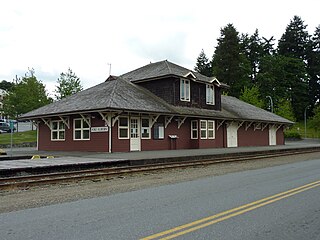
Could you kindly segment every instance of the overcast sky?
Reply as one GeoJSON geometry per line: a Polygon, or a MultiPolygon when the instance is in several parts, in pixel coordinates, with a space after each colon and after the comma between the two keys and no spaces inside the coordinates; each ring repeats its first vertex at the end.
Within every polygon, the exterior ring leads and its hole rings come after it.
{"type": "Polygon", "coordinates": [[[21,77],[30,68],[34,68],[37,78],[43,82],[51,94],[61,72],[66,72],[69,66],[80,78],[83,86],[87,88],[102,82],[108,77],[111,64],[111,75],[119,75],[152,62],[168,60],[188,68],[192,69],[202,48],[211,59],[216,44],[216,40],[220,35],[220,29],[232,22],[239,32],[252,34],[257,27],[261,36],[269,38],[273,36],[278,40],[294,15],[300,16],[308,26],[309,34],[313,34],[315,27],[320,24],[320,0],[270,0],[266,1],[248,0],[226,0],[222,1],[186,0],[163,0],[159,1],[141,0],[117,0],[111,1],[101,0],[64,0],[60,1],[36,0],[0,0],[0,80],[12,81],[16,74],[21,77]]]}

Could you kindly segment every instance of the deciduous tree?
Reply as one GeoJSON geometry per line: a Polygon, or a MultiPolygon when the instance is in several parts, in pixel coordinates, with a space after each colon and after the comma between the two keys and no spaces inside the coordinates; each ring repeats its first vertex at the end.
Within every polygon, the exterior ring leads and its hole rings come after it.
{"type": "Polygon", "coordinates": [[[68,67],[68,71],[65,73],[61,72],[60,76],[57,81],[58,85],[56,86],[55,95],[56,99],[61,99],[74,94],[83,90],[80,80],[73,71],[69,68],[68,67]]]}

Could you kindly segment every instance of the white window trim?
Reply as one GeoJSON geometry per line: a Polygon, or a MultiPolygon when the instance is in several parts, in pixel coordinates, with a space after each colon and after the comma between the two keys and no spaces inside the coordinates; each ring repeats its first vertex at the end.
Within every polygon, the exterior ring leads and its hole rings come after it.
{"type": "MultiPolygon", "coordinates": [[[[73,120],[73,140],[76,141],[89,141],[91,137],[91,133],[90,124],[88,128],[83,128],[83,122],[86,121],[82,118],[76,118],[74,119],[73,120]],[[77,130],[81,130],[81,137],[80,139],[76,139],[75,136],[76,129],[77,130]],[[84,139],[83,136],[83,132],[84,130],[88,130],[89,132],[89,138],[84,139]],[[76,120],[81,120],[81,128],[75,128],[75,121],[78,121],[76,120]]],[[[89,122],[90,123],[90,118],[87,118],[87,119],[89,122]]]]}
{"type": "Polygon", "coordinates": [[[207,127],[208,131],[207,135],[208,139],[215,139],[215,121],[213,120],[208,120],[207,127]],[[213,131],[213,137],[209,137],[209,131],[213,131]],[[209,122],[212,122],[213,128],[209,128],[209,122]]]}
{"type": "Polygon", "coordinates": [[[215,89],[214,85],[212,85],[206,84],[206,104],[211,105],[215,105],[215,89]]]}
{"type": "Polygon", "coordinates": [[[118,122],[118,139],[129,139],[129,133],[130,135],[129,128],[129,117],[125,116],[120,116],[122,117],[119,117],[118,122]],[[127,126],[120,126],[120,118],[125,118],[127,119],[127,126]],[[127,137],[120,137],[120,129],[126,129],[127,131],[127,137]]]}
{"type": "Polygon", "coordinates": [[[51,126],[51,141],[65,141],[66,136],[65,135],[65,125],[62,120],[54,120],[50,122],[51,126]],[[58,133],[60,132],[64,132],[64,139],[59,139],[60,134],[58,133]],[[53,132],[57,132],[57,137],[58,137],[57,139],[53,139],[53,132]],[[53,129],[53,123],[56,122],[57,124],[57,129],[53,129]],[[60,129],[60,123],[63,123],[64,127],[64,129],[60,129]]]}
{"type": "Polygon", "coordinates": [[[158,140],[163,140],[165,136],[165,128],[163,123],[156,123],[153,128],[153,139],[158,140]],[[158,128],[159,134],[158,133],[159,137],[157,138],[155,138],[155,134],[154,133],[156,128],[158,128]],[[160,129],[161,129],[163,134],[162,135],[161,137],[160,134],[160,129]]]}
{"type": "Polygon", "coordinates": [[[190,84],[190,80],[184,79],[180,79],[180,100],[183,101],[190,102],[190,90],[191,86],[190,84]],[[182,92],[181,90],[183,88],[184,95],[183,97],[182,92]],[[189,86],[187,89],[187,85],[189,86]]]}
{"type": "Polygon", "coordinates": [[[149,117],[141,117],[141,139],[151,139],[151,126],[150,128],[151,122],[149,117]],[[144,129],[147,128],[148,130],[149,136],[147,137],[143,137],[142,134],[143,129],[144,129]],[[144,119],[148,120],[149,125],[148,127],[144,127],[142,126],[142,122],[144,119]]]}
{"type": "Polygon", "coordinates": [[[208,128],[207,121],[205,120],[200,120],[200,138],[203,139],[207,139],[208,134],[207,133],[207,126],[208,128]],[[202,131],[205,131],[206,135],[205,137],[202,137],[202,131]],[[202,128],[201,124],[202,122],[205,123],[206,127],[205,125],[205,128],[202,128]]]}
{"type": "Polygon", "coordinates": [[[191,123],[191,139],[198,139],[198,121],[196,120],[192,120],[191,123]],[[196,131],[196,137],[193,137],[193,131],[196,131]],[[197,123],[196,124],[196,128],[193,128],[193,122],[197,123]]]}

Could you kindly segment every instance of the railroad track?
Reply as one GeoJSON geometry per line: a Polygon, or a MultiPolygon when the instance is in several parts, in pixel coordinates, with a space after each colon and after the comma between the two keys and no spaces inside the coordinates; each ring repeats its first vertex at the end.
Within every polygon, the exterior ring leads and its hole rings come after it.
{"type": "Polygon", "coordinates": [[[86,180],[95,180],[112,176],[143,172],[147,172],[170,169],[202,166],[214,164],[233,162],[262,159],[266,158],[286,156],[309,153],[320,151],[319,147],[318,149],[306,149],[273,153],[257,153],[253,155],[252,154],[241,156],[224,156],[213,159],[208,159],[176,162],[153,164],[133,166],[106,168],[82,170],[53,173],[48,173],[32,175],[10,177],[4,178],[0,178],[0,190],[8,190],[31,187],[32,186],[36,186],[54,184],[58,184],[68,182],[86,180]]]}

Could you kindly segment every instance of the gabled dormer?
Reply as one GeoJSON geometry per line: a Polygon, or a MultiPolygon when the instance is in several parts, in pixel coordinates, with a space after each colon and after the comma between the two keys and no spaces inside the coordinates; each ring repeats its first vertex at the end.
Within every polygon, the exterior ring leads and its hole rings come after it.
{"type": "Polygon", "coordinates": [[[177,106],[217,110],[221,110],[221,89],[229,86],[220,83],[215,77],[210,78],[165,60],[160,62],[152,63],[123,75],[121,77],[125,79],[141,86],[147,89],[170,104],[177,106]]]}

